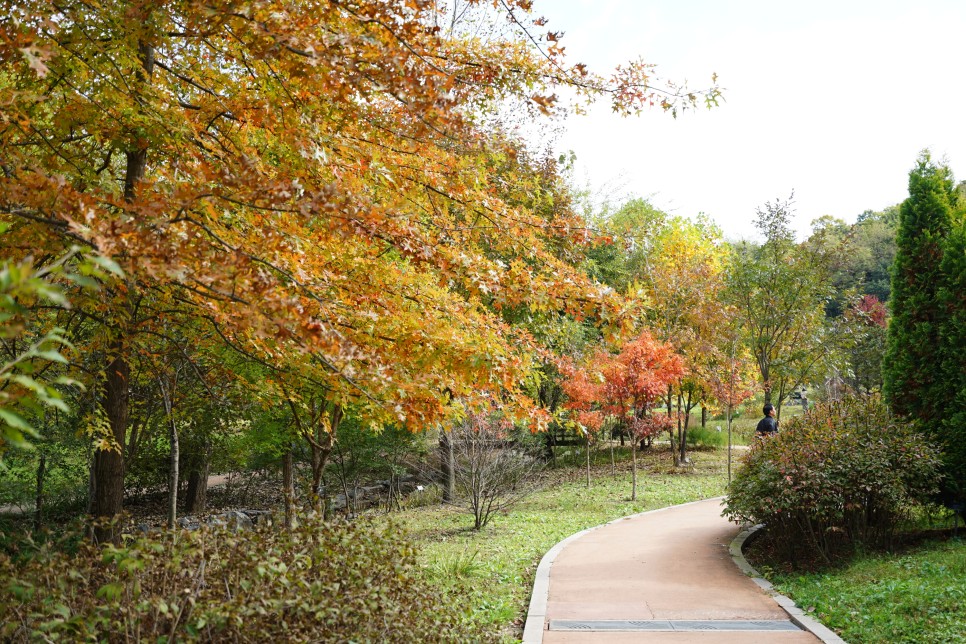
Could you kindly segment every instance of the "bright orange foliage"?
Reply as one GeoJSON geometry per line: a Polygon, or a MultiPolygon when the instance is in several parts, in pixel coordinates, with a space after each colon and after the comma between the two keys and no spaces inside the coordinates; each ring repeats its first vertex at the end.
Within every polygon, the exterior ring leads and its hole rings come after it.
{"type": "MultiPolygon", "coordinates": [[[[553,111],[555,85],[568,84],[586,96],[609,93],[622,111],[657,102],[667,110],[698,103],[689,92],[654,94],[647,65],[633,64],[609,82],[565,61],[557,35],[484,39],[438,29],[440,4],[432,0],[134,0],[123,2],[0,0],[0,220],[13,224],[1,241],[7,256],[61,257],[72,244],[114,258],[127,277],[106,283],[101,300],[74,299],[85,326],[81,351],[98,360],[115,443],[122,444],[127,427],[130,356],[154,350],[173,328],[192,326],[270,367],[313,383],[335,405],[351,404],[372,422],[396,422],[418,430],[445,418],[454,400],[481,408],[498,399],[538,424],[546,418],[518,388],[532,364],[533,339],[493,312],[510,307],[596,318],[604,325],[621,323],[614,297],[560,258],[559,249],[587,239],[584,222],[565,213],[548,218],[507,197],[520,176],[505,162],[517,149],[482,124],[506,99],[524,100],[534,113],[553,111]]],[[[112,480],[109,515],[120,503],[124,464],[117,460],[94,469],[112,480]]],[[[543,24],[529,18],[530,0],[495,2],[516,26],[543,24]]]]}
{"type": "MultiPolygon", "coordinates": [[[[19,20],[0,22],[4,97],[0,126],[5,173],[0,182],[0,207],[16,227],[4,241],[11,253],[56,254],[77,241],[117,259],[129,281],[111,285],[111,296],[86,308],[114,329],[100,346],[123,339],[127,346],[177,320],[202,318],[230,343],[275,364],[293,363],[340,396],[367,402],[371,415],[421,427],[440,417],[447,399],[489,398],[515,386],[529,367],[529,339],[490,314],[488,307],[522,306],[614,320],[609,296],[554,256],[550,243],[578,243],[587,236],[580,220],[547,220],[502,200],[490,174],[496,160],[514,150],[479,127],[476,117],[505,97],[522,95],[547,104],[553,82],[579,77],[585,90],[601,83],[581,71],[564,69],[560,50],[542,58],[522,39],[485,43],[469,38],[445,37],[429,26],[437,2],[344,1],[199,3],[182,1],[102,3],[7,0],[0,11],[19,20]]],[[[508,3],[518,19],[529,3],[508,3]]]]}
{"type": "Polygon", "coordinates": [[[597,353],[581,370],[570,366],[563,369],[565,376],[564,389],[569,398],[567,407],[578,412],[579,423],[598,429],[606,418],[613,418],[630,431],[631,435],[640,438],[656,433],[665,427],[664,417],[655,417],[650,412],[666,393],[669,385],[683,376],[686,372],[683,358],[675,352],[672,345],[656,341],[647,330],[633,340],[624,345],[619,354],[597,353]]]}

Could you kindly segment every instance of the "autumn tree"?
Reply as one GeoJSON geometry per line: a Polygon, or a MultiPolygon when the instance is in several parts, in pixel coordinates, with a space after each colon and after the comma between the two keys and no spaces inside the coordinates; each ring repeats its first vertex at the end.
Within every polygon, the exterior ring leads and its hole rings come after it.
{"type": "Polygon", "coordinates": [[[670,420],[665,414],[654,414],[653,410],[663,399],[669,385],[684,375],[686,371],[683,359],[670,344],[656,341],[648,331],[644,331],[635,339],[622,346],[617,355],[599,351],[581,370],[576,370],[565,385],[565,390],[573,396],[567,406],[575,411],[579,422],[590,427],[599,427],[609,418],[631,438],[632,467],[632,500],[636,500],[637,482],[636,454],[643,441],[669,428],[670,420]]]}
{"type": "Polygon", "coordinates": [[[697,405],[711,403],[714,393],[714,381],[722,377],[728,351],[727,330],[734,315],[722,298],[727,251],[721,238],[720,230],[705,218],[700,216],[694,220],[677,217],[669,218],[651,242],[651,249],[644,258],[636,278],[641,286],[638,296],[643,300],[646,324],[659,338],[674,345],[685,361],[688,370],[666,392],[667,413],[673,417],[676,408],[676,432],[671,432],[672,453],[676,464],[686,463],[687,430],[691,413],[697,405]]]}
{"type": "Polygon", "coordinates": [[[797,243],[790,225],[793,203],[789,200],[770,202],[758,210],[756,225],[766,241],[760,245],[744,242],[734,246],[727,273],[727,298],[735,306],[746,333],[746,342],[758,367],[766,403],[773,403],[780,410],[783,399],[790,391],[813,376],[830,353],[826,350],[829,344],[830,334],[825,326],[825,304],[832,295],[834,271],[846,247],[844,242],[829,235],[829,230],[818,228],[806,242],[797,243]]]}
{"type": "Polygon", "coordinates": [[[854,302],[844,313],[843,331],[847,334],[845,349],[849,367],[846,379],[851,388],[860,393],[866,393],[882,390],[882,364],[885,347],[887,320],[887,307],[873,295],[865,295],[854,302]]]}
{"type": "MultiPolygon", "coordinates": [[[[275,368],[297,371],[335,398],[353,400],[371,421],[392,420],[417,430],[447,415],[451,397],[481,404],[495,394],[514,403],[520,418],[535,415],[517,384],[531,368],[530,338],[492,314],[492,307],[531,304],[539,309],[613,318],[610,298],[554,254],[555,239],[585,239],[583,226],[554,225],[495,194],[489,175],[494,157],[511,152],[480,126],[480,117],[510,98],[524,99],[535,113],[553,110],[555,85],[568,84],[584,96],[609,94],[620,112],[655,102],[672,111],[718,95],[654,90],[647,65],[629,65],[608,80],[564,60],[558,34],[484,41],[433,28],[438,3],[234,1],[215,7],[181,1],[106,3],[5,0],[0,4],[0,83],[5,99],[0,110],[0,212],[11,229],[3,241],[10,257],[58,257],[72,244],[116,259],[126,277],[104,279],[104,296],[77,305],[91,329],[82,351],[102,365],[91,375],[111,432],[95,454],[93,515],[114,517],[122,506],[126,462],[122,448],[131,422],[131,360],[143,347],[152,352],[166,325],[203,324],[227,345],[275,368]]],[[[516,26],[537,30],[544,20],[529,15],[530,1],[500,3],[516,26]]]]}

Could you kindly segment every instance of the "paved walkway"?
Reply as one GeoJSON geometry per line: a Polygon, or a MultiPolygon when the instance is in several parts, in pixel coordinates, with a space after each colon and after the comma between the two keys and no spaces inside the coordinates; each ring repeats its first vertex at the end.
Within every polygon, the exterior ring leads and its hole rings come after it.
{"type": "Polygon", "coordinates": [[[712,642],[726,644],[742,642],[813,643],[822,640],[792,622],[788,613],[733,561],[728,549],[740,529],[721,517],[721,499],[714,499],[655,511],[616,521],[571,537],[549,552],[539,568],[523,642],[565,643],[584,642],[712,642]]]}

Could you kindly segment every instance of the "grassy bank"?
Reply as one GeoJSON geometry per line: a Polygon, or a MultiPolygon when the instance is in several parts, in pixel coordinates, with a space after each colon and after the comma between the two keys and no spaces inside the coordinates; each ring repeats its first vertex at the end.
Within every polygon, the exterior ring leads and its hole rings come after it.
{"type": "Polygon", "coordinates": [[[850,643],[895,642],[935,643],[966,642],[966,542],[960,538],[926,543],[913,550],[899,555],[881,554],[861,556],[844,566],[831,571],[809,574],[772,574],[772,580],[780,591],[792,597],[800,607],[810,612],[850,643]]]}

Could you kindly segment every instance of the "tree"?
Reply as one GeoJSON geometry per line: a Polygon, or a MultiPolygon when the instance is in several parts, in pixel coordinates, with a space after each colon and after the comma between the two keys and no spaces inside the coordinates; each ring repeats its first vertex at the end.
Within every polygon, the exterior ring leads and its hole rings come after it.
{"type": "Polygon", "coordinates": [[[607,206],[595,217],[594,224],[602,232],[588,251],[584,270],[595,279],[610,286],[620,293],[635,296],[634,292],[647,268],[648,257],[660,235],[667,225],[669,216],[642,198],[632,198],[613,211],[607,206]]]}
{"type": "Polygon", "coordinates": [[[670,418],[663,414],[653,414],[654,407],[663,399],[669,385],[682,377],[686,372],[684,361],[669,344],[656,341],[649,332],[644,331],[635,339],[625,344],[618,355],[598,351],[580,370],[574,370],[565,385],[565,389],[572,397],[567,406],[577,413],[577,421],[591,428],[598,428],[609,418],[631,438],[632,468],[632,500],[636,500],[637,484],[636,454],[641,443],[660,432],[670,428],[670,418]]]}
{"type": "Polygon", "coordinates": [[[940,309],[944,317],[939,326],[940,377],[936,404],[943,414],[943,419],[938,428],[934,424],[925,428],[943,448],[944,469],[946,476],[942,483],[944,500],[948,505],[960,507],[960,515],[966,515],[966,370],[964,366],[963,349],[966,345],[966,218],[960,210],[957,220],[948,236],[940,268],[945,280],[939,293],[940,309]]]}
{"type": "Polygon", "coordinates": [[[890,407],[899,415],[919,419],[928,424],[936,424],[942,416],[941,397],[936,395],[936,389],[941,386],[940,367],[943,357],[940,347],[940,325],[945,316],[940,308],[939,292],[944,282],[941,266],[945,242],[952,225],[953,209],[957,202],[952,174],[948,167],[933,162],[928,151],[923,151],[909,175],[909,197],[901,204],[896,242],[897,250],[892,275],[891,319],[887,332],[887,345],[883,373],[883,390],[890,407]]]}
{"type": "MultiPolygon", "coordinates": [[[[622,112],[655,102],[671,112],[718,93],[654,92],[647,65],[631,65],[608,80],[566,63],[556,33],[534,41],[519,36],[490,42],[428,28],[438,16],[435,2],[240,2],[213,6],[184,2],[99,3],[4,0],[0,5],[0,55],[4,100],[0,115],[0,214],[13,227],[3,249],[19,260],[32,247],[39,257],[59,257],[70,244],[117,259],[126,276],[104,279],[104,296],[77,304],[90,330],[81,352],[101,363],[91,376],[111,432],[95,454],[93,515],[113,517],[122,507],[126,458],[122,449],[131,423],[131,362],[143,346],[162,341],[167,324],[203,324],[229,346],[277,369],[296,370],[334,396],[355,401],[371,421],[390,420],[418,429],[448,415],[451,395],[481,406],[493,393],[521,403],[521,416],[534,415],[515,385],[530,368],[529,339],[494,317],[487,306],[531,306],[594,317],[608,308],[607,296],[553,254],[554,239],[579,235],[583,227],[549,227],[544,220],[495,196],[488,174],[494,158],[513,152],[489,135],[478,119],[510,98],[522,99],[537,112],[552,111],[555,83],[569,84],[585,96],[609,94],[622,112]]],[[[517,0],[502,4],[516,26],[544,24],[526,16],[531,3],[517,0]]]]}
{"type": "Polygon", "coordinates": [[[534,477],[540,468],[540,461],[529,454],[512,440],[513,425],[505,420],[486,413],[477,413],[471,415],[453,428],[450,439],[454,450],[454,473],[456,488],[468,504],[474,518],[474,529],[479,530],[485,527],[496,513],[507,509],[516,503],[532,490],[535,482],[534,477]]]}
{"type": "Polygon", "coordinates": [[[882,362],[884,353],[887,323],[887,308],[873,295],[865,295],[854,302],[845,312],[843,330],[849,336],[845,342],[849,368],[846,380],[852,389],[859,393],[868,393],[882,390],[882,362]]]}
{"type": "Polygon", "coordinates": [[[705,217],[700,216],[693,221],[679,217],[669,218],[653,239],[651,251],[645,257],[637,277],[641,284],[641,297],[646,302],[645,313],[647,324],[659,338],[674,345],[684,358],[687,370],[667,392],[668,416],[672,415],[676,397],[677,417],[677,435],[671,432],[672,451],[676,465],[687,463],[687,430],[692,410],[698,405],[710,402],[713,392],[713,383],[727,363],[728,343],[726,333],[733,313],[722,299],[726,250],[721,242],[720,230],[705,217]]]}
{"type": "Polygon", "coordinates": [[[848,233],[851,237],[850,251],[847,255],[835,279],[840,292],[856,287],[862,295],[872,295],[882,302],[888,302],[890,298],[890,273],[896,250],[895,238],[899,206],[891,206],[880,212],[867,211],[858,216],[856,223],[849,228],[848,233]]]}
{"type": "Polygon", "coordinates": [[[734,248],[727,275],[727,296],[736,308],[746,334],[746,342],[758,366],[766,403],[773,403],[779,410],[786,394],[813,375],[817,366],[830,355],[820,348],[828,345],[830,335],[824,325],[826,304],[833,292],[833,274],[847,246],[823,228],[818,228],[806,242],[796,243],[790,225],[792,204],[790,200],[770,202],[758,210],[757,226],[766,240],[761,246],[741,242],[734,248]]]}

